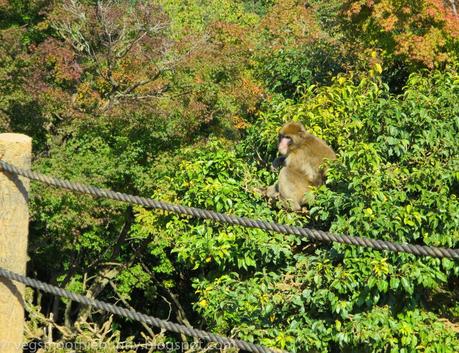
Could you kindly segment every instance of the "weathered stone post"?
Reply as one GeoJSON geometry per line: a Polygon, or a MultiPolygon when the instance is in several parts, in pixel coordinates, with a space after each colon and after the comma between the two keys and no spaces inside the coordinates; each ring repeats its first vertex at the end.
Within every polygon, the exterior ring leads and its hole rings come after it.
{"type": "MultiPolygon", "coordinates": [[[[28,229],[29,224],[27,203],[28,199],[29,183],[28,179],[9,174],[0,170],[0,267],[4,268],[23,275],[26,273],[28,229]]],[[[0,277],[0,353],[22,353],[24,322],[24,308],[23,303],[24,285],[0,277]]],[[[0,159],[20,168],[30,169],[31,164],[32,138],[21,134],[4,133],[0,135],[0,159]]]]}

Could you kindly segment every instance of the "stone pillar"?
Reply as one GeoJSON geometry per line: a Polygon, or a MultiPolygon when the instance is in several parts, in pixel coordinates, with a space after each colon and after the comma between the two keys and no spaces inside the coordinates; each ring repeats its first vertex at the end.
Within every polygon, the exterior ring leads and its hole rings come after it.
{"type": "MultiPolygon", "coordinates": [[[[28,179],[9,174],[0,170],[0,267],[24,275],[26,274],[28,228],[29,224],[27,203],[28,199],[29,183],[28,179]]],[[[22,353],[24,322],[24,307],[23,303],[24,293],[24,285],[0,277],[0,353],[22,353]]],[[[20,168],[29,169],[31,165],[32,139],[22,134],[4,133],[0,135],[0,159],[20,168]]]]}

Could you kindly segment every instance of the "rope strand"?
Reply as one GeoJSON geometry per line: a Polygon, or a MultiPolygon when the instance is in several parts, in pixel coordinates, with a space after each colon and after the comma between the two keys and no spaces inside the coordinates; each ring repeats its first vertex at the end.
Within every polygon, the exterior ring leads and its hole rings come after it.
{"type": "Polygon", "coordinates": [[[98,197],[102,197],[125,202],[155,209],[160,209],[179,214],[189,215],[197,218],[214,220],[223,223],[261,229],[286,234],[293,234],[307,237],[312,240],[318,241],[335,242],[394,252],[410,253],[419,256],[444,257],[448,258],[459,259],[459,249],[455,249],[422,245],[405,244],[388,241],[355,236],[339,235],[316,229],[291,226],[260,220],[255,220],[243,217],[235,216],[198,208],[178,205],[156,200],[113,191],[79,183],[74,183],[69,181],[48,176],[28,170],[18,168],[6,162],[0,160],[0,168],[6,172],[22,176],[54,186],[81,193],[88,194],[98,197]]]}
{"type": "Polygon", "coordinates": [[[177,333],[199,338],[211,342],[215,342],[228,347],[234,347],[254,353],[278,353],[282,351],[271,349],[248,342],[240,340],[229,338],[216,334],[197,329],[183,325],[174,323],[147,315],[143,314],[131,309],[127,309],[98,300],[89,298],[85,296],[27,277],[10,271],[0,267],[0,276],[26,285],[30,287],[35,288],[47,293],[71,299],[73,301],[86,305],[133,320],[145,323],[177,333]]]}

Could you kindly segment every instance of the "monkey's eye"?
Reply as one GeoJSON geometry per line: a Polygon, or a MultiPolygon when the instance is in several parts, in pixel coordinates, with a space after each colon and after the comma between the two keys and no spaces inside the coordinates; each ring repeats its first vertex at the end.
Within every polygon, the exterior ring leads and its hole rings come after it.
{"type": "Polygon", "coordinates": [[[281,134],[279,134],[279,143],[284,139],[288,141],[286,142],[290,145],[292,142],[292,138],[289,136],[281,134]]]}

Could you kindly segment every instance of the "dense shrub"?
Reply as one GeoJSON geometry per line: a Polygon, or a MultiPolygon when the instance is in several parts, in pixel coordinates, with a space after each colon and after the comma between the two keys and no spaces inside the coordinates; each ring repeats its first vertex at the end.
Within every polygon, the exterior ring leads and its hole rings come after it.
{"type": "MultiPolygon", "coordinates": [[[[318,190],[316,200],[310,211],[310,224],[331,229],[336,232],[389,240],[439,246],[456,247],[459,241],[458,223],[459,219],[457,135],[459,130],[457,93],[459,88],[457,73],[412,74],[402,96],[392,96],[377,77],[355,83],[349,78],[339,77],[333,86],[309,90],[298,103],[282,101],[264,114],[247,139],[249,151],[255,141],[267,151],[272,150],[275,137],[275,127],[290,119],[301,120],[313,132],[331,143],[339,153],[339,160],[331,166],[327,186],[318,190]]],[[[257,262],[256,268],[248,274],[225,272],[214,278],[197,277],[194,281],[198,296],[196,307],[217,330],[236,328],[245,339],[257,338],[266,344],[288,348],[292,351],[328,350],[374,352],[416,352],[423,346],[428,351],[455,352],[458,348],[457,336],[444,323],[457,314],[459,307],[453,305],[447,309],[441,303],[454,301],[459,268],[454,261],[415,257],[411,255],[388,253],[341,245],[313,247],[307,240],[292,239],[293,253],[281,267],[262,267],[267,262],[257,262]]],[[[189,251],[189,244],[182,251],[181,240],[175,252],[189,251]]],[[[229,210],[235,212],[240,204],[235,202],[229,210]]],[[[239,257],[252,256],[239,249],[239,257]]]]}
{"type": "Polygon", "coordinates": [[[329,84],[334,76],[344,70],[341,64],[342,58],[339,57],[338,50],[329,43],[318,41],[299,48],[286,48],[271,52],[266,56],[259,57],[258,70],[258,74],[270,91],[292,98],[297,97],[302,93],[302,88],[315,84],[329,84]]]}

